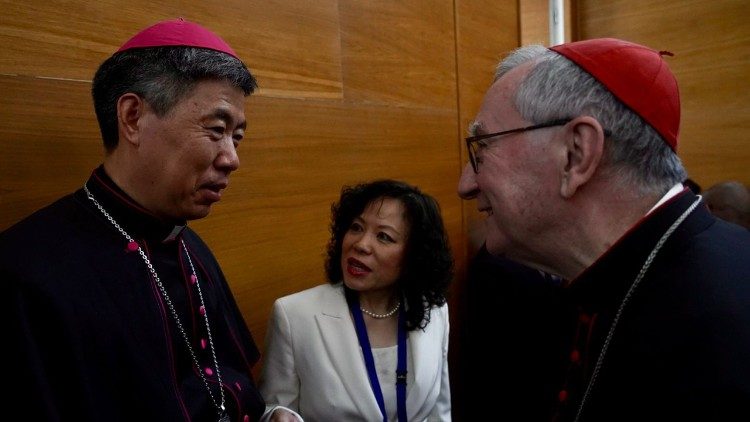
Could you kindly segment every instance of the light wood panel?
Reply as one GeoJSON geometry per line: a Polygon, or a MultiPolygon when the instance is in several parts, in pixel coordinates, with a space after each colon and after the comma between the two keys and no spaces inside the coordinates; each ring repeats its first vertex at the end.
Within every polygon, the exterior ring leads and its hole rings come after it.
{"type": "Polygon", "coordinates": [[[748,142],[750,127],[750,30],[746,20],[750,15],[750,2],[743,0],[697,0],[689,1],[667,0],[654,1],[640,0],[578,0],[580,38],[618,37],[649,46],[655,49],[672,51],[676,56],[666,58],[677,78],[681,93],[682,112],[681,129],[678,152],[689,172],[690,176],[705,188],[721,180],[734,179],[750,185],[750,146],[748,142]]]}
{"type": "Polygon", "coordinates": [[[3,53],[0,57],[0,73],[90,81],[99,63],[113,53],[126,40],[133,35],[134,28],[142,28],[157,21],[180,15],[177,1],[153,3],[143,0],[134,0],[118,7],[113,1],[92,2],[72,1],[35,1],[25,2],[9,0],[0,0],[0,8],[3,12],[0,18],[0,44],[3,53]],[[150,9],[150,13],[142,12],[150,9]]]}
{"type": "Polygon", "coordinates": [[[92,2],[78,1],[0,0],[0,8],[3,12],[0,18],[0,73],[90,81],[98,65],[138,30],[162,20],[180,17],[201,23],[224,38],[258,77],[261,88],[259,95],[304,98],[341,98],[342,94],[338,5],[337,0],[317,0],[313,2],[300,2],[284,0],[236,0],[195,2],[176,0],[157,2],[138,0],[124,2],[109,0],[92,2]]]}
{"type": "Polygon", "coordinates": [[[387,1],[353,0],[340,2],[342,33],[342,62],[344,71],[345,97],[350,100],[434,107],[456,110],[455,64],[453,3],[449,1],[419,0],[401,1],[387,1]]]}
{"type": "Polygon", "coordinates": [[[341,45],[338,0],[295,1],[287,0],[226,0],[222,1],[182,1],[184,11],[197,21],[213,29],[227,41],[246,62],[258,79],[260,87],[258,95],[263,96],[301,98],[341,98],[343,91],[341,68],[341,45]]]}
{"type": "Polygon", "coordinates": [[[90,97],[90,84],[85,82],[67,81],[0,75],[0,133],[0,227],[0,231],[39,208],[80,187],[100,161],[103,149],[90,97]]]}

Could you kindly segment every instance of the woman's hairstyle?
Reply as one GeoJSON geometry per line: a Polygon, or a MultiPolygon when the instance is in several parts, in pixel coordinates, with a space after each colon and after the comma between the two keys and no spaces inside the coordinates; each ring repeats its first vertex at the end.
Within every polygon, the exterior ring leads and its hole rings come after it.
{"type": "Polygon", "coordinates": [[[92,87],[94,106],[106,150],[111,152],[118,144],[117,100],[126,93],[131,92],[143,98],[154,110],[159,117],[165,116],[183,98],[190,93],[198,82],[206,80],[224,80],[241,89],[248,96],[258,87],[256,81],[243,62],[229,54],[209,49],[177,46],[133,49],[116,53],[101,64],[94,77],[92,87]]]}
{"type": "Polygon", "coordinates": [[[385,198],[396,199],[403,204],[405,211],[405,218],[409,225],[409,230],[401,273],[396,285],[405,302],[407,330],[413,330],[426,327],[430,319],[430,309],[434,306],[442,306],[446,301],[446,292],[453,275],[453,261],[438,204],[432,197],[423,193],[417,188],[402,182],[390,180],[378,180],[353,186],[346,186],[342,189],[339,201],[332,206],[331,238],[328,245],[328,254],[326,262],[326,271],[329,282],[333,284],[341,282],[343,278],[341,263],[343,239],[355,218],[361,215],[367,206],[374,201],[385,198]]]}

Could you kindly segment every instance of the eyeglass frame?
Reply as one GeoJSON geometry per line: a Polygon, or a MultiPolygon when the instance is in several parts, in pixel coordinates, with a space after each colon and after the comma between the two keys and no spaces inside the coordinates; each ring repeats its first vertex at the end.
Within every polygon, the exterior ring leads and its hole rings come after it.
{"type": "Polygon", "coordinates": [[[476,160],[476,153],[472,147],[473,144],[482,140],[494,137],[507,135],[516,133],[520,133],[539,129],[557,126],[562,126],[573,120],[572,118],[565,118],[563,119],[559,119],[544,123],[515,129],[492,133],[472,136],[465,138],[469,159],[475,174],[478,174],[478,164],[476,160]]]}

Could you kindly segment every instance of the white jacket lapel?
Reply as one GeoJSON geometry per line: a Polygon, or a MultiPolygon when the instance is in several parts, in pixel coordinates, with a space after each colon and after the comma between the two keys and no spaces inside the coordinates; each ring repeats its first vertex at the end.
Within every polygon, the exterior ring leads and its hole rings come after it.
{"type": "Polygon", "coordinates": [[[325,348],[337,373],[342,380],[345,388],[362,415],[369,419],[380,419],[380,411],[370,386],[365,365],[347,305],[341,289],[332,289],[323,301],[324,305],[320,313],[315,316],[325,348]]]}
{"type": "Polygon", "coordinates": [[[434,387],[439,384],[438,376],[441,372],[439,368],[442,358],[442,340],[439,328],[440,324],[434,312],[431,321],[424,330],[418,329],[409,332],[409,338],[408,345],[411,349],[413,363],[409,362],[413,367],[406,370],[414,372],[414,382],[407,387],[407,415],[417,415],[427,400],[427,396],[440,389],[434,387]]]}

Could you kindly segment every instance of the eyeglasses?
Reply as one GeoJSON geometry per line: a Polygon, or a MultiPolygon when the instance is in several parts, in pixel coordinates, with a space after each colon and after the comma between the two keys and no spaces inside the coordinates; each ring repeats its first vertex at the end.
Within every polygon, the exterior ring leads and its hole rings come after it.
{"type": "Polygon", "coordinates": [[[524,132],[539,129],[565,125],[573,119],[559,119],[552,121],[536,125],[493,133],[474,136],[465,138],[466,143],[468,150],[469,158],[475,173],[478,173],[477,153],[480,147],[486,145],[486,142],[479,142],[489,138],[524,132]]]}

